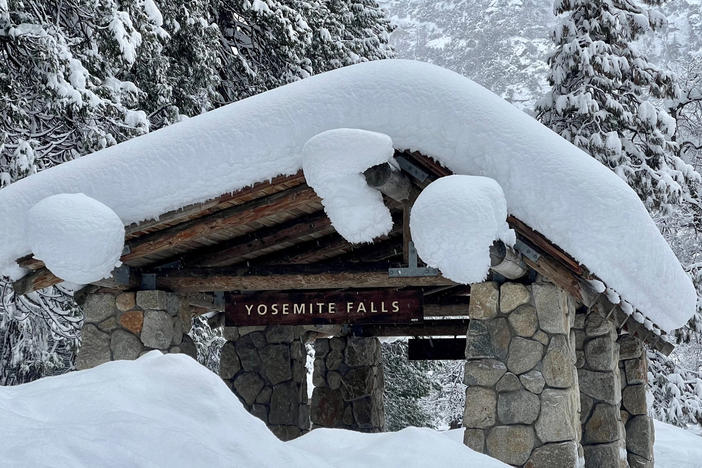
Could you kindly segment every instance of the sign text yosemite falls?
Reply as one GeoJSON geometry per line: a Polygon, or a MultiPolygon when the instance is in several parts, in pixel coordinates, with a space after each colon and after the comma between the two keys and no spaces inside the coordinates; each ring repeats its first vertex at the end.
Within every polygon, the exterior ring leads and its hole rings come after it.
{"type": "Polygon", "coordinates": [[[262,293],[254,294],[226,294],[225,299],[226,322],[228,326],[240,326],[282,324],[333,324],[350,323],[361,324],[384,323],[408,323],[422,319],[422,298],[419,291],[370,290],[366,291],[262,293]]]}

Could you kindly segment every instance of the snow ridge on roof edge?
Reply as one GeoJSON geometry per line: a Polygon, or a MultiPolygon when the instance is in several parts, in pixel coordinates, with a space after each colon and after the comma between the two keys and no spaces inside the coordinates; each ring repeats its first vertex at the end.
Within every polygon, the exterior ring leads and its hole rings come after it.
{"type": "Polygon", "coordinates": [[[509,212],[548,237],[666,331],[682,326],[695,311],[695,288],[634,192],[621,179],[585,153],[516,108],[465,77],[433,65],[406,60],[387,60],[364,63],[318,75],[232,104],[28,177],[0,190],[0,261],[0,274],[17,274],[14,259],[30,253],[24,233],[27,212],[34,204],[50,194],[82,192],[112,208],[126,224],[154,218],[170,210],[206,200],[282,174],[293,174],[302,167],[301,148],[309,138],[326,130],[343,127],[365,129],[390,135],[397,149],[417,151],[435,158],[456,174],[480,175],[496,179],[504,189],[509,212]]]}

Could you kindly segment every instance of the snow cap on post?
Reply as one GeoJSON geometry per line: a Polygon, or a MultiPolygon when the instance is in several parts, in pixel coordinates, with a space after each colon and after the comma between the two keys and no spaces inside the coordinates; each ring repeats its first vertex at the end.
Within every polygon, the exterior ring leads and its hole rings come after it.
{"type": "Polygon", "coordinates": [[[87,284],[109,276],[112,270],[120,264],[119,260],[123,249],[125,231],[121,220],[110,208],[100,202],[81,193],[71,194],[63,194],[48,196],[35,204],[29,211],[27,217],[26,234],[35,258],[42,260],[48,269],[59,278],[78,284],[87,284]]]}
{"type": "Polygon", "coordinates": [[[393,225],[390,211],[383,202],[382,195],[379,191],[368,186],[363,173],[368,168],[388,162],[392,159],[394,152],[391,138],[384,134],[357,129],[339,128],[320,133],[307,141],[302,150],[303,158],[302,165],[306,180],[321,199],[325,210],[334,227],[343,238],[352,243],[370,242],[375,238],[389,233],[393,225]]]}
{"type": "Polygon", "coordinates": [[[491,264],[489,249],[495,240],[500,240],[510,246],[514,245],[516,233],[508,227],[506,220],[507,216],[506,200],[502,188],[495,180],[485,177],[458,175],[453,175],[437,179],[424,189],[415,202],[411,210],[410,225],[413,240],[419,256],[430,266],[439,268],[444,276],[454,281],[466,284],[480,282],[486,278],[491,264]]]}

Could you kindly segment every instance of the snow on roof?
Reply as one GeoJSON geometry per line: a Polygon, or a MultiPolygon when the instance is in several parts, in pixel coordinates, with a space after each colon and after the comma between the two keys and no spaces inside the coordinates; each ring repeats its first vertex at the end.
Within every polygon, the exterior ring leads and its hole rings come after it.
{"type": "Polygon", "coordinates": [[[691,282],[634,192],[611,171],[541,124],[467,78],[436,66],[412,61],[390,60],[364,63],[311,77],[221,108],[25,178],[0,190],[0,273],[18,275],[15,259],[31,252],[24,230],[29,209],[40,200],[52,194],[81,192],[109,206],[125,224],[155,218],[168,211],[218,196],[279,175],[293,174],[302,167],[302,146],[313,136],[327,130],[344,127],[371,130],[389,135],[397,149],[417,151],[436,159],[456,174],[493,177],[503,188],[509,212],[548,237],[666,331],[682,326],[695,311],[696,294],[691,282]]]}

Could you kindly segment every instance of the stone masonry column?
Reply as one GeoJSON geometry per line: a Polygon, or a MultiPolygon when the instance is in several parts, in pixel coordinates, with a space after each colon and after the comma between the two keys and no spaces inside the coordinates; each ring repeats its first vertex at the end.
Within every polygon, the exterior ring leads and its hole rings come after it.
{"type": "Polygon", "coordinates": [[[182,352],[196,358],[197,352],[194,344],[187,334],[190,330],[192,323],[192,311],[187,301],[182,301],[174,294],[164,291],[150,290],[133,292],[101,292],[89,293],[82,298],[77,298],[81,303],[84,315],[84,325],[82,331],[82,343],[77,355],[75,365],[78,370],[90,368],[112,360],[135,359],[146,352],[153,349],[174,353],[182,352]]]}
{"type": "Polygon", "coordinates": [[[282,440],[291,440],[308,431],[310,427],[306,380],[306,367],[305,335],[300,327],[280,325],[257,327],[226,327],[224,335],[227,340],[220,353],[220,376],[253,415],[264,421],[272,432],[282,440]]]}
{"type": "Polygon", "coordinates": [[[538,282],[528,286],[516,283],[504,283],[500,287],[492,281],[472,285],[469,311],[470,323],[467,335],[465,381],[467,386],[464,419],[464,443],[473,449],[512,465],[530,467],[577,467],[581,452],[578,415],[579,407],[575,362],[575,336],[569,332],[575,315],[573,302],[566,292],[548,282],[538,282]]]}
{"type": "Polygon", "coordinates": [[[350,337],[336,337],[329,339],[319,338],[315,340],[315,356],[313,382],[315,386],[312,397],[311,418],[313,427],[342,428],[365,432],[380,432],[384,430],[385,422],[383,397],[384,381],[380,341],[376,338],[350,337]]]}
{"type": "Polygon", "coordinates": [[[655,436],[653,422],[647,411],[646,394],[648,376],[648,360],[646,352],[641,341],[630,335],[625,334],[619,337],[619,370],[621,377],[622,396],[621,419],[626,428],[626,446],[628,462],[631,468],[654,468],[653,448],[655,436]]]}
{"type": "Polygon", "coordinates": [[[620,413],[621,389],[619,370],[619,346],[617,342],[617,332],[614,324],[598,311],[594,310],[589,313],[577,313],[575,324],[578,376],[581,406],[582,442],[584,451],[586,468],[622,468],[627,466],[627,460],[620,455],[625,452],[626,444],[624,426],[620,413]]]}

